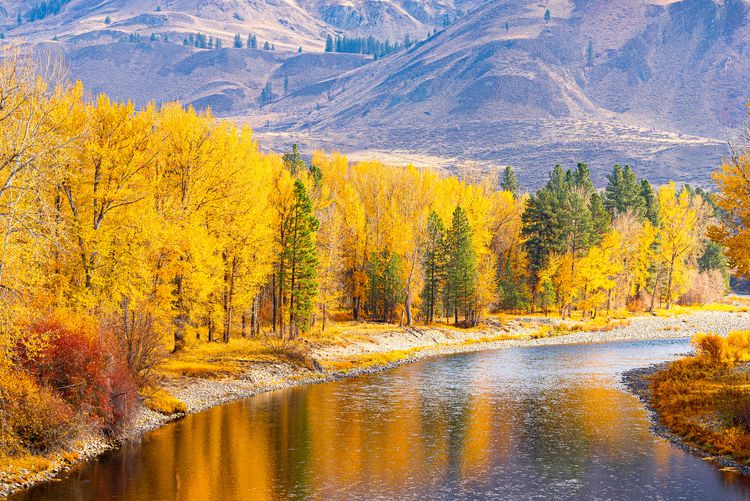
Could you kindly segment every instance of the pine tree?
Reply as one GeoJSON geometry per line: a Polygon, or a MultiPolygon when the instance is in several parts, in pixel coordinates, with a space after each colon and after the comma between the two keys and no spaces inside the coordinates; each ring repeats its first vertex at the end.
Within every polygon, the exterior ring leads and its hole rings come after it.
{"type": "Polygon", "coordinates": [[[611,219],[610,215],[605,208],[602,198],[599,194],[595,192],[591,196],[589,203],[589,210],[591,214],[592,227],[591,231],[592,237],[591,243],[596,244],[600,243],[602,239],[609,230],[610,228],[611,219]]]}
{"type": "Polygon", "coordinates": [[[105,25],[107,25],[111,24],[111,20],[110,16],[106,16],[105,20],[104,21],[105,25]]]}
{"type": "Polygon", "coordinates": [[[593,49],[593,43],[590,39],[589,41],[586,50],[586,64],[588,67],[592,67],[593,65],[594,52],[593,49]]]}
{"type": "Polygon", "coordinates": [[[249,34],[247,38],[247,48],[250,49],[257,49],[257,38],[254,34],[249,34]]]}
{"type": "Polygon", "coordinates": [[[263,46],[263,50],[271,50],[271,46],[269,42],[267,41],[265,41],[263,46]]]}
{"type": "Polygon", "coordinates": [[[150,36],[150,41],[152,41],[153,42],[158,40],[157,36],[156,34],[152,32],[150,36]]]}
{"type": "Polygon", "coordinates": [[[509,22],[507,20],[505,23],[505,29],[506,33],[508,33],[510,28],[509,22]]]}
{"type": "Polygon", "coordinates": [[[294,204],[285,233],[288,237],[282,250],[285,264],[286,262],[285,288],[289,295],[289,334],[292,339],[309,328],[314,305],[314,301],[317,291],[317,272],[318,258],[315,235],[319,228],[319,223],[313,212],[313,207],[306,188],[302,180],[296,179],[294,185],[294,204]]]}
{"type": "Polygon", "coordinates": [[[644,213],[645,218],[653,225],[657,227],[659,226],[659,205],[653,188],[647,179],[643,179],[640,184],[640,193],[643,201],[644,213]]]}
{"type": "Polygon", "coordinates": [[[307,170],[307,163],[303,160],[296,143],[292,145],[292,151],[286,153],[282,156],[282,160],[285,166],[293,176],[295,176],[307,170]]]}
{"type": "Polygon", "coordinates": [[[404,300],[404,287],[403,278],[401,273],[402,265],[401,256],[384,248],[381,252],[372,254],[367,265],[367,275],[369,283],[369,291],[367,305],[368,314],[374,319],[384,322],[395,321],[395,307],[404,300]]]}
{"type": "Polygon", "coordinates": [[[425,283],[422,293],[422,306],[427,323],[432,323],[436,315],[436,311],[443,288],[446,263],[445,248],[445,229],[441,219],[436,213],[432,212],[428,219],[424,249],[423,260],[424,279],[425,283]]]}
{"type": "Polygon", "coordinates": [[[604,202],[605,207],[613,217],[628,212],[633,213],[636,217],[643,218],[645,207],[644,200],[641,193],[641,186],[636,175],[627,164],[624,169],[619,165],[615,165],[612,174],[608,176],[608,183],[605,189],[604,202]]]}
{"type": "Polygon", "coordinates": [[[514,170],[511,166],[507,166],[503,171],[501,175],[500,182],[500,186],[503,191],[507,191],[513,194],[514,199],[517,199],[520,193],[520,185],[517,177],[514,170]]]}
{"type": "Polygon", "coordinates": [[[544,19],[545,23],[547,23],[550,21],[551,17],[551,13],[549,8],[545,10],[544,19]]]}
{"type": "Polygon", "coordinates": [[[238,33],[236,33],[234,38],[234,42],[233,44],[234,48],[242,48],[243,44],[242,42],[241,35],[238,33]]]}
{"type": "Polygon", "coordinates": [[[472,241],[472,231],[465,211],[459,206],[453,211],[452,224],[447,236],[448,259],[447,264],[447,282],[446,291],[448,299],[448,305],[454,316],[454,322],[458,323],[459,314],[463,314],[465,326],[475,325],[478,320],[479,312],[476,311],[477,271],[476,257],[472,241]]]}
{"type": "Polygon", "coordinates": [[[302,48],[300,45],[298,48],[298,54],[301,53],[302,53],[302,48]]]}
{"type": "Polygon", "coordinates": [[[333,52],[334,50],[334,42],[332,36],[328,34],[326,39],[325,48],[325,52],[333,52]]]}

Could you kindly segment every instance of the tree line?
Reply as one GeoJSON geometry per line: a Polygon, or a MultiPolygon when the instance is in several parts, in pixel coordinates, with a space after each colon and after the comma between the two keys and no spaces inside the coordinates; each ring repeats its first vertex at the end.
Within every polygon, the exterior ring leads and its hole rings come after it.
{"type": "MultiPolygon", "coordinates": [[[[178,351],[189,338],[211,340],[273,332],[290,338],[314,327],[323,328],[335,311],[345,311],[354,320],[368,319],[405,324],[440,321],[474,326],[488,310],[539,311],[595,316],[605,309],[670,307],[702,280],[723,290],[727,264],[723,248],[707,238],[707,229],[722,216],[712,194],[670,184],[654,189],[627,166],[614,168],[603,191],[595,189],[585,163],[568,170],[555,166],[545,187],[530,195],[522,193],[512,167],[504,168],[499,178],[468,182],[413,167],[393,167],[374,162],[352,163],[338,153],[315,152],[308,163],[295,147],[283,157],[260,152],[250,130],[175,103],[141,110],[102,97],[90,102],[79,85],[52,88],[34,81],[17,81],[18,110],[3,118],[4,175],[2,188],[4,250],[0,257],[0,285],[7,313],[38,300],[48,302],[40,311],[59,308],[107,317],[130,315],[142,319],[171,338],[178,351]]],[[[24,75],[7,65],[6,78],[16,81],[24,75]]]]}

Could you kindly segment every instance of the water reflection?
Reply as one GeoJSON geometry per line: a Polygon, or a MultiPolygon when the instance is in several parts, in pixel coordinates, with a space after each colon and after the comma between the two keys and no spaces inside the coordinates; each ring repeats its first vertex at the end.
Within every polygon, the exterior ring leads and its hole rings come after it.
{"type": "Polygon", "coordinates": [[[636,399],[618,388],[619,373],[628,368],[642,366],[687,350],[687,342],[661,342],[513,349],[432,359],[384,373],[358,379],[275,392],[207,411],[146,435],[141,445],[131,445],[87,465],[67,478],[21,493],[17,499],[438,499],[473,498],[566,499],[737,498],[750,496],[750,484],[745,477],[725,473],[649,434],[647,416],[636,399]]]}

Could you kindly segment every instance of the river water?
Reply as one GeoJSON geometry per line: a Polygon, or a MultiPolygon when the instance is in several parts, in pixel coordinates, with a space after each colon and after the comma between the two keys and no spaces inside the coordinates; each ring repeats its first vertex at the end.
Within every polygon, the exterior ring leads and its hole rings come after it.
{"type": "Polygon", "coordinates": [[[720,471],[716,466],[679,449],[650,433],[647,413],[636,398],[624,390],[619,381],[622,371],[666,360],[689,350],[687,339],[660,341],[517,348],[431,358],[386,372],[347,380],[268,393],[189,416],[144,436],[142,443],[129,445],[85,464],[69,475],[16,495],[13,499],[97,500],[352,499],[606,499],[629,500],[664,499],[750,499],[750,480],[738,474],[720,471]]]}

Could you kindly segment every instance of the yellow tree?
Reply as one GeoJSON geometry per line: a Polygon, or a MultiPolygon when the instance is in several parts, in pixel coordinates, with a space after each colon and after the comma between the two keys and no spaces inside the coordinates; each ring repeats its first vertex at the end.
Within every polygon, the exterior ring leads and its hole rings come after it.
{"type": "Polygon", "coordinates": [[[137,271],[130,268],[128,260],[139,251],[131,249],[131,244],[140,240],[147,227],[137,224],[150,207],[147,198],[150,192],[149,175],[155,156],[152,131],[154,112],[150,109],[137,114],[132,104],[113,103],[103,94],[95,104],[85,105],[86,124],[84,137],[77,156],[64,172],[60,186],[68,209],[64,213],[69,222],[70,231],[76,244],[81,278],[77,282],[82,288],[80,301],[91,306],[113,301],[116,305],[123,297],[126,285],[121,275],[137,271]]]}
{"type": "Polygon", "coordinates": [[[580,260],[577,271],[578,307],[584,314],[591,312],[593,317],[596,317],[597,311],[606,301],[610,297],[610,293],[616,284],[615,277],[623,270],[623,265],[619,257],[622,241],[621,235],[616,231],[610,231],[605,235],[600,244],[590,248],[586,256],[580,260]]]}
{"type": "Polygon", "coordinates": [[[255,298],[272,270],[273,243],[269,202],[272,175],[274,168],[279,169],[278,157],[261,155],[253,139],[251,130],[246,126],[239,130],[234,126],[224,121],[213,130],[212,138],[217,152],[221,152],[221,160],[217,170],[222,175],[221,196],[208,209],[207,227],[217,237],[223,265],[222,307],[223,317],[223,341],[228,342],[231,334],[235,309],[238,304],[246,305],[255,298]]]}
{"type": "Polygon", "coordinates": [[[711,227],[710,236],[718,243],[724,245],[731,265],[742,275],[750,275],[750,149],[738,152],[729,160],[724,162],[721,168],[713,175],[718,188],[717,205],[728,214],[724,225],[711,227]]]}
{"type": "Polygon", "coordinates": [[[687,190],[683,190],[678,195],[673,181],[659,188],[657,195],[660,209],[660,246],[658,258],[665,275],[665,289],[663,295],[666,300],[666,307],[670,308],[672,304],[684,291],[687,285],[689,261],[699,249],[701,235],[698,220],[699,207],[702,202],[699,196],[692,200],[687,190]]]}
{"type": "Polygon", "coordinates": [[[154,171],[154,206],[162,222],[159,256],[159,271],[156,279],[159,285],[172,287],[172,320],[175,352],[184,346],[188,332],[202,325],[208,326],[209,337],[213,338],[215,316],[220,315],[222,308],[217,308],[222,294],[223,263],[216,251],[219,246],[217,235],[209,231],[208,224],[209,215],[227,196],[223,188],[226,178],[222,170],[223,159],[220,140],[214,141],[215,118],[209,113],[198,114],[191,108],[184,110],[178,102],[163,106],[156,118],[156,140],[161,144],[154,171]]]}

